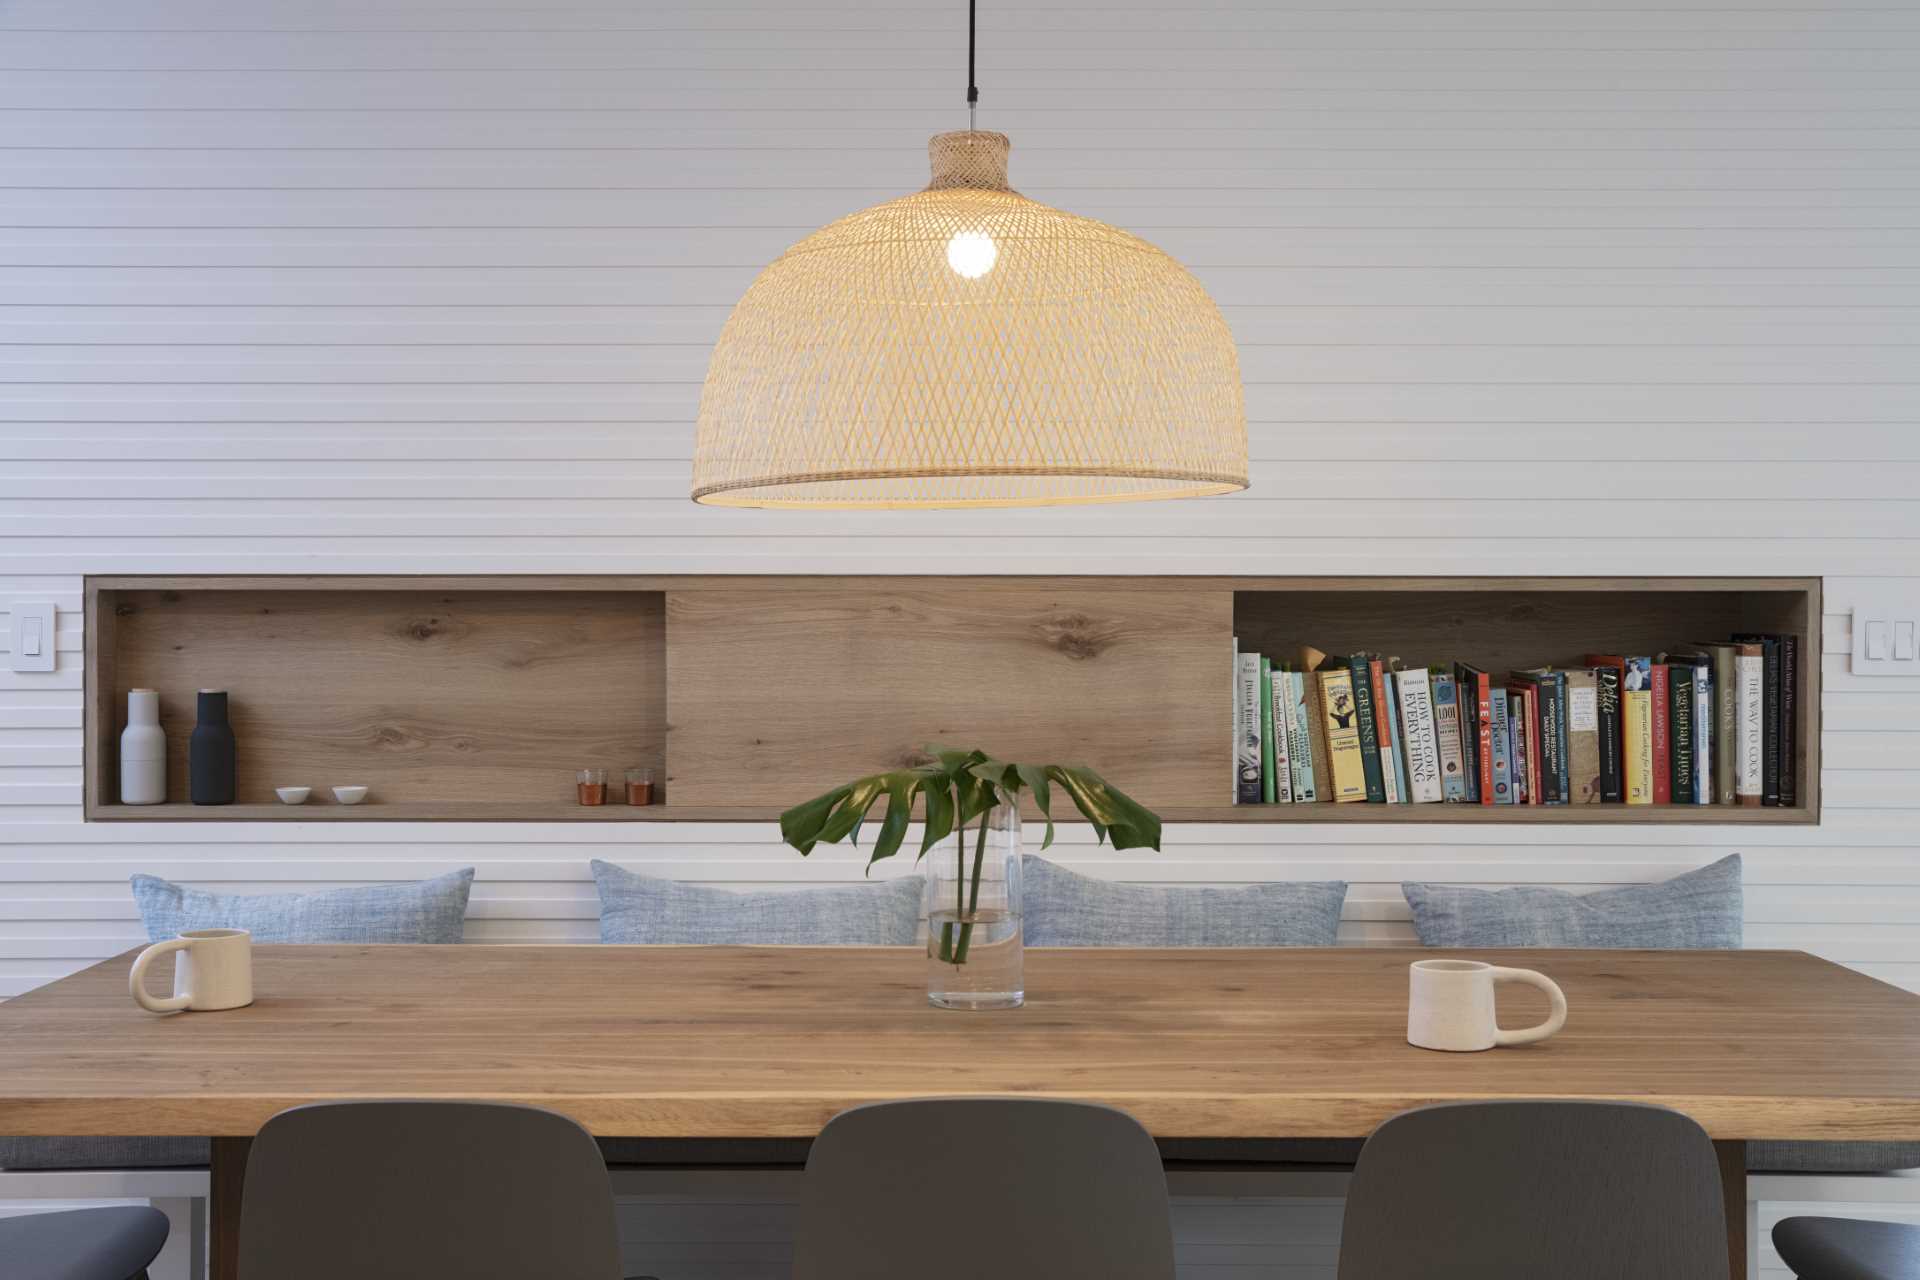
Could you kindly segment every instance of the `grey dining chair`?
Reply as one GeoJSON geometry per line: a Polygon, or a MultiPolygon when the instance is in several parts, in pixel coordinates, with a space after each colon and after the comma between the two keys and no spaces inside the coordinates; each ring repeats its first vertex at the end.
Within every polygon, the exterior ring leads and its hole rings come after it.
{"type": "Polygon", "coordinates": [[[1920,1226],[1867,1220],[1800,1216],[1780,1220],[1771,1231],[1776,1252],[1800,1280],[1920,1280],[1920,1226]]]}
{"type": "Polygon", "coordinates": [[[1345,1206],[1338,1280],[1617,1280],[1728,1280],[1729,1258],[1721,1180],[1711,1140],[1693,1120],[1671,1110],[1643,1105],[1572,1101],[1506,1101],[1432,1106],[1397,1115],[1378,1128],[1362,1148],[1345,1206]]]}
{"type": "Polygon", "coordinates": [[[397,1100],[311,1104],[276,1114],[260,1129],[249,1155],[243,1192],[239,1247],[240,1274],[284,1280],[415,1280],[423,1276],[456,1276],[463,1280],[617,1280],[621,1275],[611,1184],[597,1144],[585,1130],[565,1116],[532,1107],[470,1102],[397,1100]]]}
{"type": "Polygon", "coordinates": [[[168,1239],[168,1220],[162,1212],[147,1206],[125,1206],[22,1215],[0,1219],[0,1274],[8,1280],[146,1280],[147,1270],[168,1239]]]}
{"type": "Polygon", "coordinates": [[[969,1280],[1051,1280],[1075,1275],[1114,1280],[1171,1280],[1175,1268],[1165,1176],[1152,1137],[1127,1114],[1104,1106],[1038,1099],[956,1098],[881,1103],[854,1108],[833,1118],[812,1145],[804,1174],[795,1249],[794,1280],[969,1280]]]}

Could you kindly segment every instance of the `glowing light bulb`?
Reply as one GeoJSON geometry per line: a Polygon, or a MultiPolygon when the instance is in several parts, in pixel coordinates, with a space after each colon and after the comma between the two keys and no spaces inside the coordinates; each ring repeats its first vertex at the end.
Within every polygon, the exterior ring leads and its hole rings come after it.
{"type": "Polygon", "coordinates": [[[984,233],[975,231],[963,231],[955,234],[948,242],[946,253],[948,263],[955,272],[967,279],[978,279],[990,271],[997,261],[997,247],[993,239],[984,233]]]}

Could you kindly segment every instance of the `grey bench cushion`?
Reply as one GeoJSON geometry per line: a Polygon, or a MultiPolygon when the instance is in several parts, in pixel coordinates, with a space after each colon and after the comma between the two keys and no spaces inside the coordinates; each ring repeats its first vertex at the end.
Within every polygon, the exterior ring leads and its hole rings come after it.
{"type": "Polygon", "coordinates": [[[1023,858],[1023,935],[1031,946],[1224,947],[1334,946],[1347,885],[1343,882],[1276,882],[1231,889],[1163,887],[1121,883],[1081,875],[1035,855],[1023,858]]]}
{"type": "Polygon", "coordinates": [[[133,892],[151,941],[172,939],[185,930],[212,928],[246,928],[258,943],[385,943],[452,944],[463,941],[464,919],[475,869],[468,867],[423,881],[251,896],[212,893],[140,873],[132,877],[133,892]]]}
{"type": "MultiPolygon", "coordinates": [[[[1518,888],[1496,891],[1423,883],[1403,883],[1419,938],[1424,945],[1469,948],[1535,947],[1693,949],[1737,949],[1743,941],[1742,861],[1737,854],[1664,882],[1578,895],[1541,888],[1518,888]]],[[[1920,1166],[1920,1143],[1876,1142],[1754,1142],[1748,1148],[1748,1169],[1769,1172],[1882,1172],[1920,1166]]]]}
{"type": "Polygon", "coordinates": [[[1468,948],[1557,947],[1573,948],[1734,949],[1741,947],[1743,934],[1742,863],[1738,853],[1664,882],[1579,894],[1537,887],[1518,887],[1496,891],[1411,881],[1402,886],[1423,945],[1468,948]]]}
{"type": "Polygon", "coordinates": [[[210,1162],[210,1143],[206,1138],[182,1137],[81,1137],[0,1137],[0,1168],[16,1170],[112,1169],[203,1167],[210,1162]]]}
{"type": "Polygon", "coordinates": [[[591,865],[599,897],[601,941],[606,944],[729,945],[912,945],[919,938],[923,878],[915,876],[875,883],[780,891],[736,891],[702,887],[643,875],[596,858],[591,865]]]}

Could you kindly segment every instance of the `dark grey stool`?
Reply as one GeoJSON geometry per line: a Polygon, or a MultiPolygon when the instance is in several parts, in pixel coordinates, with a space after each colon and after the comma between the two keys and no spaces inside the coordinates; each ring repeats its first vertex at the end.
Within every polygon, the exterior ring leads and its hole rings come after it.
{"type": "Polygon", "coordinates": [[[571,1119],[541,1109],[497,1104],[425,1101],[314,1103],[272,1116],[253,1141],[246,1172],[240,1224],[239,1267],[241,1275],[287,1280],[415,1280],[423,1276],[456,1276],[464,1280],[620,1280],[619,1249],[608,1173],[595,1140],[571,1119]]]}
{"type": "Polygon", "coordinates": [[[1875,1221],[1821,1217],[1793,1217],[1780,1220],[1771,1231],[1777,1253],[1800,1280],[1920,1280],[1920,1227],[1875,1221]]]}
{"type": "Polygon", "coordinates": [[[149,1266],[168,1238],[168,1218],[158,1210],[143,1206],[128,1206],[25,1215],[0,1219],[0,1273],[8,1280],[145,1280],[149,1266]]]}
{"type": "Polygon", "coordinates": [[[1076,1276],[1115,1280],[1171,1280],[1175,1271],[1166,1181],[1154,1141],[1134,1119],[1112,1108],[1060,1101],[992,1098],[905,1101],[857,1107],[831,1119],[810,1150],[803,1182],[795,1251],[794,1280],[979,1280],[1052,1280],[1076,1276]]]}
{"type": "Polygon", "coordinates": [[[1515,1101],[1434,1106],[1397,1115],[1378,1128],[1362,1149],[1346,1204],[1338,1275],[1341,1280],[1577,1280],[1700,1280],[1729,1277],[1728,1242],[1718,1164],[1709,1137],[1693,1120],[1663,1108],[1615,1103],[1515,1101]]]}

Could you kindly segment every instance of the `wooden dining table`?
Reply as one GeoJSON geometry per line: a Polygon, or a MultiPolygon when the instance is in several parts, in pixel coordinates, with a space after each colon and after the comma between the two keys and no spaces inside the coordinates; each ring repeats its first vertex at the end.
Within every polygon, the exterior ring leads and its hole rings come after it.
{"type": "MultiPolygon", "coordinates": [[[[256,1002],[238,1011],[151,1015],[128,996],[129,953],[0,1004],[0,1135],[204,1135],[212,1138],[210,1258],[214,1280],[236,1276],[240,1199],[250,1138],[277,1111],[314,1101],[397,1097],[504,1101],[553,1108],[602,1137],[806,1138],[845,1108],[878,1100],[961,1094],[1071,1098],[1116,1105],[1163,1138],[1362,1138],[1392,1114],[1431,1103],[1504,1098],[1620,1099],[1664,1105],[1693,1116],[1716,1143],[1724,1182],[1734,1280],[1745,1274],[1745,1144],[1752,1140],[1920,1140],[1920,997],[1804,953],[1600,951],[1411,952],[1397,949],[1029,950],[1025,1007],[967,1014],[927,1006],[923,954],[894,948],[261,945],[254,948],[256,1002]],[[1415,1049],[1405,1041],[1409,960],[1464,955],[1545,971],[1564,988],[1570,1012],[1564,1031],[1543,1043],[1461,1055],[1415,1049]]],[[[1502,988],[1503,1023],[1537,1022],[1545,1002],[1532,990],[1502,988]]],[[[170,990],[165,961],[148,980],[170,990]]]]}

